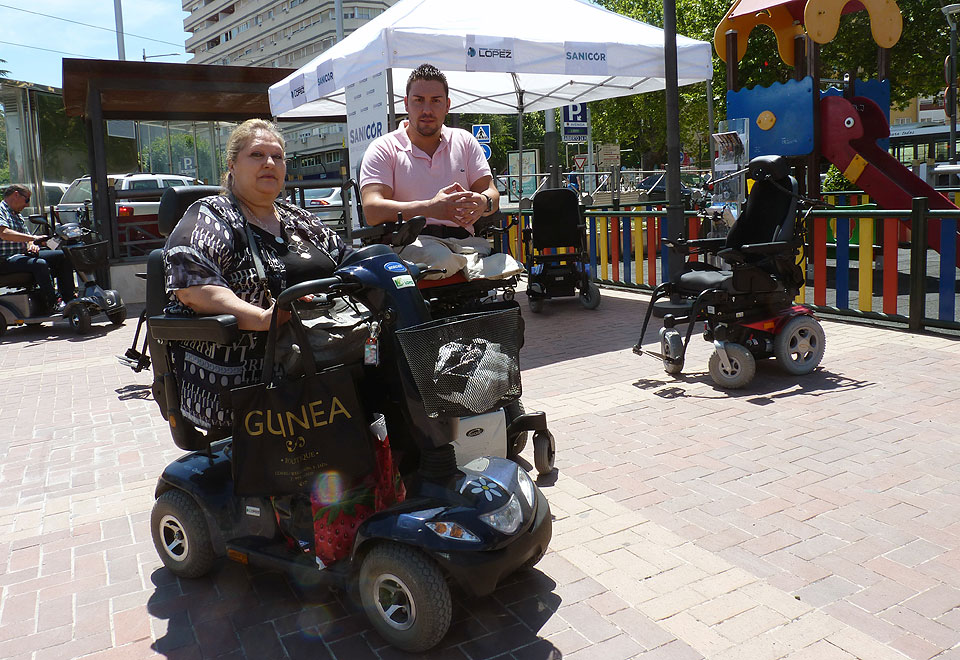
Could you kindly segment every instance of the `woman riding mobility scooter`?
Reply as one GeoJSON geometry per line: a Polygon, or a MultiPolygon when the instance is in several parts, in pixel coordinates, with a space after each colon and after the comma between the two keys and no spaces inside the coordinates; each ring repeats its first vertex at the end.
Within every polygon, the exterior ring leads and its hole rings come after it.
{"type": "Polygon", "coordinates": [[[51,249],[62,249],[80,280],[80,289],[77,297],[67,303],[63,311],[51,314],[40,311],[44,308],[36,284],[28,273],[19,273],[0,275],[0,287],[13,290],[0,295],[0,337],[4,334],[10,325],[33,325],[65,318],[69,320],[72,327],[78,334],[86,334],[91,329],[92,317],[102,311],[113,325],[121,325],[126,318],[126,308],[120,295],[116,290],[102,288],[96,281],[96,272],[107,265],[107,243],[87,226],[89,214],[84,215],[78,212],[81,222],[56,225],[52,228],[41,215],[30,216],[30,221],[40,226],[49,237],[46,242],[51,249]]]}
{"type": "Polygon", "coordinates": [[[783,369],[792,375],[810,374],[820,363],[825,349],[825,333],[810,308],[793,303],[804,281],[804,273],[798,264],[805,244],[805,220],[813,206],[797,221],[798,185],[784,157],[764,156],[751,159],[746,172],[755,182],[743,210],[726,237],[688,240],[681,239],[667,243],[684,254],[715,255],[730,265],[729,271],[698,261],[688,261],[680,275],[658,286],[653,293],[634,352],[649,354],[662,360],[666,373],[680,374],[695,323],[705,321],[704,340],[714,343],[715,351],[707,363],[712,380],[723,388],[744,388],[755,376],[756,360],[775,356],[783,369]],[[661,353],[642,350],[642,340],[652,315],[662,316],[661,353]],[[680,324],[687,324],[685,338],[674,327],[680,324]]]}
{"type": "MultiPolygon", "coordinates": [[[[176,445],[191,452],[167,466],[159,480],[151,523],[155,546],[164,564],[179,577],[197,577],[211,569],[217,556],[289,571],[309,581],[355,587],[373,627],[391,644],[407,651],[423,651],[437,644],[450,626],[451,602],[449,579],[473,597],[490,593],[501,579],[521,567],[534,565],[547,550],[552,528],[548,502],[524,470],[511,460],[481,456],[458,468],[453,442],[457,416],[492,409],[520,396],[516,311],[480,313],[433,321],[415,284],[419,269],[403,262],[385,245],[371,245],[354,252],[331,277],[297,284],[278,295],[277,308],[291,310],[294,335],[305,345],[297,310],[303,297],[313,293],[321,305],[343,296],[363,304],[373,316],[363,364],[346,364],[313,375],[328,375],[343,400],[330,399],[300,414],[275,417],[234,389],[234,438],[210,438],[198,432],[180,412],[176,375],[170,367],[169,343],[189,338],[228,343],[238,337],[236,319],[230,315],[189,317],[154,314],[147,321],[148,344],[155,375],[154,395],[168,420],[176,445]],[[346,479],[334,469],[318,469],[300,493],[266,491],[274,467],[238,463],[249,437],[241,442],[236,419],[255,435],[273,435],[291,472],[319,463],[317,457],[300,449],[305,445],[351,466],[375,450],[375,498],[357,502],[337,486],[346,479]],[[350,416],[373,421],[369,442],[345,443],[337,431],[350,416]],[[251,488],[253,472],[262,478],[251,488]],[[399,482],[391,462],[399,466],[399,482]]],[[[147,264],[148,308],[157,309],[156,296],[164,297],[162,261],[156,252],[147,264]]],[[[300,359],[309,378],[313,365],[308,351],[300,359]]],[[[272,328],[266,354],[270,357],[276,332],[272,328]]]]}

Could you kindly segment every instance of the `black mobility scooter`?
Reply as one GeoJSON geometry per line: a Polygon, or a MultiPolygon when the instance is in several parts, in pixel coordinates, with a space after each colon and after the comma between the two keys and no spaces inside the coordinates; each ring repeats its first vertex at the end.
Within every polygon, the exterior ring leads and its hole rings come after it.
{"type": "Polygon", "coordinates": [[[581,305],[587,309],[596,309],[600,304],[601,300],[599,287],[592,281],[588,268],[589,256],[586,240],[586,225],[576,192],[567,188],[541,190],[534,198],[532,224],[522,231],[525,245],[528,280],[526,291],[530,310],[536,314],[542,311],[545,299],[573,296],[578,289],[581,305]]]}
{"type": "Polygon", "coordinates": [[[798,219],[798,185],[785,158],[776,156],[755,157],[748,165],[748,176],[756,181],[741,213],[725,238],[680,239],[667,243],[684,254],[715,255],[730,265],[728,271],[702,262],[688,261],[680,275],[658,286],[653,292],[634,353],[647,353],[662,360],[666,373],[677,374],[683,370],[685,353],[696,322],[705,321],[704,339],[716,346],[708,365],[712,380],[723,388],[742,388],[752,381],[756,370],[756,360],[775,356],[783,369],[794,376],[810,373],[820,364],[825,348],[825,333],[810,309],[794,303],[805,277],[798,263],[804,248],[806,214],[798,219]],[[642,350],[642,341],[652,315],[664,318],[660,333],[661,353],[642,350]],[[675,327],[687,323],[685,337],[675,327]]]}
{"type": "MultiPolygon", "coordinates": [[[[235,440],[202,434],[179,411],[177,375],[171,365],[170,344],[192,338],[230,344],[239,334],[234,316],[178,317],[163,314],[165,300],[161,251],[150,254],[147,272],[147,342],[154,373],[153,392],[178,447],[191,452],[169,465],[159,479],[151,522],[154,542],[163,563],[179,577],[197,577],[209,571],[218,557],[285,570],[310,583],[342,585],[358,596],[373,626],[390,644],[408,651],[423,651],[437,644],[450,626],[452,582],[472,597],[488,594],[508,574],[537,562],[546,551],[553,531],[548,503],[531,478],[514,461],[482,456],[459,468],[452,443],[453,417],[472,410],[496,407],[520,395],[515,319],[511,313],[477,314],[433,321],[415,284],[418,268],[404,263],[386,245],[371,245],[354,252],[330,278],[301,283],[279,294],[277,305],[295,311],[304,295],[315,294],[321,302],[344,296],[363,303],[379,324],[376,334],[380,353],[376,364],[349,364],[336,367],[338,383],[353,379],[363,409],[384,419],[390,446],[377,445],[376,471],[387,469],[386,461],[398,465],[402,484],[391,503],[366,504],[368,510],[360,517],[356,503],[334,501],[334,507],[354,515],[346,532],[311,508],[313,495],[239,495],[235,440]],[[319,562],[321,527],[324,534],[341,534],[342,558],[329,563],[319,562]],[[478,353],[491,358],[484,369],[462,371],[478,353]],[[490,374],[506,380],[505,387],[489,387],[490,374]]],[[[161,208],[160,226],[166,235],[198,193],[194,188],[166,190],[161,208]]],[[[333,424],[301,433],[328,433],[333,424]]],[[[234,408],[235,418],[247,411],[234,408]]]]}
{"type": "Polygon", "coordinates": [[[32,325],[56,321],[62,318],[68,319],[76,334],[86,334],[91,329],[92,317],[102,312],[113,325],[121,325],[126,318],[128,312],[118,291],[110,289],[105,289],[97,283],[96,273],[107,266],[107,242],[100,239],[99,235],[89,228],[89,212],[80,214],[80,222],[51,226],[42,215],[30,216],[29,220],[41,228],[49,238],[45,241],[49,247],[63,250],[79,281],[78,296],[67,303],[63,310],[52,314],[47,311],[39,289],[30,274],[20,273],[0,275],[0,290],[7,290],[0,293],[0,337],[4,334],[10,325],[32,325]]]}

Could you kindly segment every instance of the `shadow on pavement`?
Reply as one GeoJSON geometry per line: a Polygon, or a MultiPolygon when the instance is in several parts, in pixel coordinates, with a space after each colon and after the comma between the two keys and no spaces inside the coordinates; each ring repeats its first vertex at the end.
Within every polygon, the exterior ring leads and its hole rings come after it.
{"type": "Polygon", "coordinates": [[[42,344],[48,341],[86,342],[100,338],[122,327],[112,324],[103,317],[98,320],[96,316],[89,332],[83,335],[77,335],[66,320],[60,320],[50,323],[42,323],[8,327],[6,331],[0,338],[0,345],[24,345],[28,347],[42,344]]]}
{"type": "Polygon", "coordinates": [[[759,363],[756,377],[747,387],[740,389],[725,389],[715,384],[706,372],[683,373],[673,377],[665,375],[661,378],[643,379],[634,382],[633,386],[643,390],[652,390],[655,395],[665,399],[688,398],[710,399],[729,398],[740,398],[757,405],[767,405],[778,399],[797,396],[822,396],[830,393],[874,387],[877,383],[851,379],[822,368],[803,376],[788,376],[769,361],[759,363]],[[715,395],[688,394],[682,384],[707,383],[715,390],[715,395]]]}
{"type": "Polygon", "coordinates": [[[537,633],[560,607],[561,597],[553,592],[557,583],[537,569],[523,570],[506,579],[494,594],[474,600],[454,589],[452,622],[448,634],[433,651],[412,655],[391,648],[369,625],[363,612],[344,592],[324,587],[295,584],[286,574],[248,567],[225,561],[206,577],[191,580],[179,579],[163,567],[150,574],[155,588],[147,604],[157,638],[152,650],[168,658],[193,657],[234,657],[260,660],[269,658],[354,660],[362,658],[485,659],[523,648],[523,658],[550,660],[562,658],[560,651],[537,633]]]}
{"type": "Polygon", "coordinates": [[[122,401],[137,399],[142,400],[150,400],[153,398],[151,385],[138,385],[127,385],[115,390],[118,395],[118,399],[122,401]]]}

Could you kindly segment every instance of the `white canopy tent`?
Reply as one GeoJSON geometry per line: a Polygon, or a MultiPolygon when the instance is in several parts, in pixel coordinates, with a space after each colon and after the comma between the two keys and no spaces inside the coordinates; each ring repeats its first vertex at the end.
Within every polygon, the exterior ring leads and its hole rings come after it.
{"type": "MultiPolygon", "coordinates": [[[[488,0],[482,3],[464,0],[402,0],[269,89],[271,110],[279,119],[292,120],[346,115],[344,87],[382,71],[392,70],[393,101],[401,102],[408,73],[422,63],[431,63],[446,74],[450,88],[451,112],[513,114],[559,107],[565,105],[659,90],[665,87],[663,30],[607,10],[583,0],[488,0]]],[[[711,44],[677,36],[678,85],[703,82],[712,77],[711,44]]]]}

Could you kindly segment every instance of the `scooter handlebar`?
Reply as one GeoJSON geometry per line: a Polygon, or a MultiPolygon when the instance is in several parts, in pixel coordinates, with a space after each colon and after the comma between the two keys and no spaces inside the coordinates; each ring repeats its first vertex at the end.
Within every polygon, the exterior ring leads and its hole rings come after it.
{"type": "Polygon", "coordinates": [[[331,277],[307,281],[290,287],[281,292],[277,298],[276,304],[282,309],[288,310],[293,302],[307,295],[313,295],[333,292],[334,289],[343,292],[356,288],[359,288],[359,284],[344,282],[340,277],[331,277]]]}

